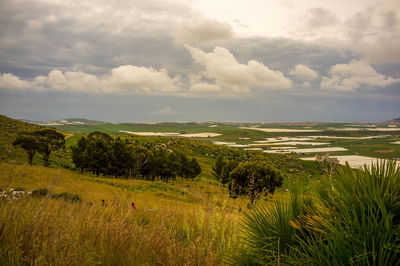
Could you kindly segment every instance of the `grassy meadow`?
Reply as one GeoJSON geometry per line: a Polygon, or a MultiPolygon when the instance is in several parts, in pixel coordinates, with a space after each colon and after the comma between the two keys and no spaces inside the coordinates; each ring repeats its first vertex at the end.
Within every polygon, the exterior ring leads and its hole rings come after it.
{"type": "MultiPolygon", "coordinates": [[[[83,202],[77,203],[49,197],[29,197],[13,201],[1,200],[0,209],[1,238],[0,243],[1,264],[31,264],[38,265],[49,264],[90,265],[94,264],[117,265],[217,265],[223,263],[225,257],[238,247],[240,234],[237,230],[237,226],[247,208],[248,199],[240,198],[235,200],[230,198],[226,188],[212,182],[204,181],[183,181],[169,182],[99,178],[80,174],[74,171],[34,166],[3,163],[0,166],[0,188],[21,188],[30,191],[46,187],[52,194],[66,192],[79,195],[83,202]],[[131,202],[135,202],[137,210],[133,211],[130,206],[131,202]],[[102,206],[102,198],[108,206],[102,206]]],[[[263,205],[270,204],[278,198],[288,198],[288,193],[278,192],[269,201],[259,202],[263,205]]]]}

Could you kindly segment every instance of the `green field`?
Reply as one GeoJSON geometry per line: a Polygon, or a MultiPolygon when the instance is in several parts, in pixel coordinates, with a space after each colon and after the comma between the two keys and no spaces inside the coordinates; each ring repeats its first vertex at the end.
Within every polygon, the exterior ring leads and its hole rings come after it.
{"type": "MultiPolygon", "coordinates": [[[[74,133],[86,133],[96,131],[96,130],[117,135],[125,135],[119,131],[146,132],[171,132],[183,134],[193,133],[210,132],[222,134],[223,135],[211,138],[192,138],[202,142],[221,141],[234,142],[238,144],[251,144],[255,141],[264,140],[265,138],[288,137],[321,136],[352,137],[362,137],[388,135],[384,138],[356,140],[329,138],[322,138],[317,140],[321,142],[329,142],[330,145],[317,147],[342,147],[350,150],[345,152],[331,152],[330,155],[357,155],[389,159],[396,158],[400,158],[400,145],[390,143],[400,140],[400,131],[389,131],[392,129],[385,126],[377,126],[381,128],[388,128],[388,131],[384,131],[362,130],[354,131],[332,130],[332,128],[338,129],[359,127],[368,129],[369,124],[339,123],[277,123],[271,124],[219,123],[215,122],[199,123],[173,123],[139,124],[130,123],[112,124],[103,122],[80,119],[66,119],[71,122],[77,121],[88,123],[85,125],[65,125],[51,126],[62,131],[74,133]],[[319,132],[282,132],[278,133],[257,131],[258,130],[241,129],[242,126],[249,127],[313,130],[322,130],[319,132]]],[[[302,146],[302,148],[313,148],[313,146],[302,146]]],[[[307,155],[312,157],[315,153],[307,155]]]]}

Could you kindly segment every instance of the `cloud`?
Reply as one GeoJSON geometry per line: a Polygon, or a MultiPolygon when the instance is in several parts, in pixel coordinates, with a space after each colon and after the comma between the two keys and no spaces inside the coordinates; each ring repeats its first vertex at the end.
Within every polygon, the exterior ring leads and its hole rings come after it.
{"type": "Polygon", "coordinates": [[[96,76],[79,71],[77,72],[71,72],[69,71],[64,73],[59,70],[51,70],[47,76],[36,76],[31,83],[31,88],[41,91],[62,91],[85,92],[97,92],[101,89],[102,85],[96,76]]]}
{"type": "Polygon", "coordinates": [[[291,81],[283,75],[280,71],[272,70],[266,66],[264,64],[254,60],[250,60],[247,64],[241,64],[236,59],[227,49],[217,46],[212,52],[207,53],[198,48],[193,47],[189,45],[185,45],[185,47],[190,53],[195,62],[204,66],[206,70],[202,73],[204,77],[215,81],[216,85],[228,91],[241,93],[250,91],[250,87],[253,87],[267,89],[286,89],[291,87],[292,85],[291,81]]]}
{"type": "Polygon", "coordinates": [[[176,83],[178,82],[178,78],[173,79],[168,75],[168,71],[165,69],[161,69],[158,71],[152,68],[134,66],[130,65],[126,65],[116,68],[112,69],[111,74],[105,81],[106,83],[111,85],[111,88],[116,88],[120,90],[133,90],[141,92],[149,93],[154,92],[172,92],[178,90],[176,83]]]}
{"type": "Polygon", "coordinates": [[[297,64],[299,65],[295,65],[294,69],[289,70],[289,75],[292,75],[297,77],[301,79],[311,80],[319,78],[318,77],[318,72],[312,69],[307,66],[302,64],[297,64]]]}
{"type": "Polygon", "coordinates": [[[12,74],[8,73],[4,73],[0,75],[0,88],[2,88],[12,90],[23,90],[28,88],[29,87],[29,83],[12,74]]]}
{"type": "Polygon", "coordinates": [[[363,85],[369,87],[384,87],[397,82],[400,82],[400,78],[387,77],[379,73],[371,66],[367,62],[363,61],[352,60],[349,64],[337,64],[331,67],[328,77],[323,77],[321,83],[321,89],[328,90],[332,89],[334,90],[349,91],[353,91],[359,88],[363,85]]]}
{"type": "Polygon", "coordinates": [[[370,7],[358,12],[346,20],[344,24],[348,38],[354,48],[365,56],[370,62],[379,63],[396,63],[400,62],[400,55],[399,51],[400,41],[400,4],[396,6],[386,6],[370,7]]]}
{"type": "Polygon", "coordinates": [[[319,7],[315,8],[313,8],[309,9],[306,17],[306,21],[305,26],[308,28],[315,29],[330,26],[337,23],[338,21],[334,14],[329,10],[325,8],[319,7]]]}
{"type": "Polygon", "coordinates": [[[156,94],[160,94],[177,91],[178,89],[179,77],[171,78],[165,69],[158,70],[151,68],[128,65],[124,65],[111,70],[109,74],[99,77],[79,71],[77,72],[63,72],[59,70],[51,70],[47,76],[37,76],[31,82],[22,80],[18,77],[11,74],[2,74],[0,78],[0,89],[13,90],[59,91],[81,92],[90,93],[121,93],[125,94],[133,93],[156,94]]]}
{"type": "Polygon", "coordinates": [[[195,20],[188,22],[181,23],[178,28],[175,38],[175,42],[179,44],[197,44],[214,42],[221,41],[225,41],[229,40],[233,38],[233,31],[232,27],[228,24],[219,22],[214,20],[202,19],[200,20],[195,20]]]}

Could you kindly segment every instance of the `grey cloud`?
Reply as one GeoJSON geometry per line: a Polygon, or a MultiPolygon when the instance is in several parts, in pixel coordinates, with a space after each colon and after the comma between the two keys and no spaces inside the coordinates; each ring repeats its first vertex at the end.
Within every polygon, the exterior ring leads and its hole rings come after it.
{"type": "Polygon", "coordinates": [[[293,69],[289,70],[289,75],[295,76],[301,79],[311,80],[316,79],[319,77],[318,72],[312,69],[305,65],[301,64],[297,64],[293,69]]]}
{"type": "Polygon", "coordinates": [[[308,28],[314,29],[321,28],[328,26],[332,26],[332,24],[334,24],[338,23],[338,19],[336,17],[330,10],[320,7],[315,7],[317,8],[312,8],[308,10],[308,13],[305,18],[305,26],[308,28]]]}
{"type": "Polygon", "coordinates": [[[179,44],[191,44],[197,45],[207,43],[211,43],[215,44],[221,41],[230,41],[233,37],[233,31],[232,27],[228,24],[219,22],[214,20],[202,19],[197,20],[185,21],[180,24],[176,33],[175,41],[179,44]]]}
{"type": "Polygon", "coordinates": [[[400,47],[400,20],[398,14],[400,14],[400,6],[390,10],[385,9],[384,5],[380,6],[369,7],[357,13],[352,17],[347,20],[344,24],[344,28],[347,32],[347,36],[352,43],[354,47],[373,63],[381,63],[400,62],[400,55],[398,47],[400,47]]]}
{"type": "Polygon", "coordinates": [[[55,3],[40,1],[3,1],[0,19],[0,50],[2,54],[0,61],[0,72],[9,72],[28,77],[46,73],[55,68],[67,71],[77,65],[87,67],[81,71],[95,70],[94,74],[104,73],[111,67],[127,64],[162,67],[163,62],[178,61],[170,54],[177,54],[179,49],[173,43],[173,35],[170,30],[178,26],[178,20],[187,19],[194,16],[190,8],[183,5],[161,1],[152,1],[146,4],[141,1],[117,1],[112,3],[112,11],[108,1],[104,1],[103,5],[95,1],[65,1],[69,5],[62,6],[63,2],[55,3]],[[41,23],[42,27],[34,29],[28,25],[41,23]]]}

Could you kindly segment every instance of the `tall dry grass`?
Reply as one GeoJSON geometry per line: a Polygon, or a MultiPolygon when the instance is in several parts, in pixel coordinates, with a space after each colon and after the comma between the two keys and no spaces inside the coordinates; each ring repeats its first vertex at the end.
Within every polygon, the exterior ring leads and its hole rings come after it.
{"type": "Polygon", "coordinates": [[[72,203],[61,200],[29,198],[15,201],[2,201],[0,205],[0,264],[5,265],[11,264],[16,265],[24,264],[37,265],[91,265],[95,264],[114,265],[215,265],[220,264],[222,256],[235,247],[234,228],[234,219],[217,210],[208,210],[201,209],[196,212],[169,207],[157,210],[147,210],[139,209],[135,211],[123,206],[129,206],[129,201],[110,204],[106,207],[100,205],[90,206],[84,203],[72,203]]]}
{"type": "Polygon", "coordinates": [[[23,165],[19,167],[0,163],[0,187],[20,187],[30,190],[44,186],[54,193],[67,192],[80,195],[83,203],[75,203],[59,199],[55,199],[50,196],[41,198],[29,197],[13,201],[0,200],[0,265],[92,265],[96,264],[107,265],[216,265],[221,264],[225,256],[236,249],[238,243],[236,225],[241,215],[237,210],[239,206],[245,206],[246,200],[233,202],[226,192],[217,186],[203,182],[172,182],[167,184],[147,181],[102,179],[81,175],[70,171],[23,165]],[[134,212],[130,206],[133,199],[138,207],[134,212]],[[109,206],[104,207],[100,202],[104,198],[109,206]],[[8,174],[12,169],[13,173],[11,181],[8,174]]]}

